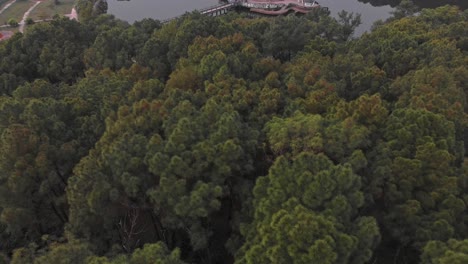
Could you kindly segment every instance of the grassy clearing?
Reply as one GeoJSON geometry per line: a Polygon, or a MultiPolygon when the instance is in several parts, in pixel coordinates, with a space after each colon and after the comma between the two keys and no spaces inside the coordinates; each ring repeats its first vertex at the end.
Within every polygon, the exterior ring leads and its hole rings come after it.
{"type": "Polygon", "coordinates": [[[10,31],[14,33],[15,33],[19,32],[19,27],[15,27],[11,28],[13,27],[10,27],[6,28],[2,28],[2,30],[5,30],[10,31]]]}
{"type": "Polygon", "coordinates": [[[3,31],[10,31],[14,33],[12,34],[19,32],[19,27],[2,27],[4,28],[0,28],[0,32],[3,31]]]}
{"type": "Polygon", "coordinates": [[[7,3],[11,0],[0,0],[0,9],[7,3]]]}
{"type": "Polygon", "coordinates": [[[51,18],[56,14],[62,15],[71,13],[71,11],[75,3],[75,0],[59,0],[59,4],[56,5],[54,0],[45,0],[33,10],[29,17],[33,19],[33,20],[37,20],[51,18]]]}
{"type": "Polygon", "coordinates": [[[24,14],[35,2],[26,0],[18,0],[16,3],[11,6],[0,15],[0,25],[6,24],[7,23],[9,19],[13,18],[14,19],[19,23],[21,21],[24,14]]]}

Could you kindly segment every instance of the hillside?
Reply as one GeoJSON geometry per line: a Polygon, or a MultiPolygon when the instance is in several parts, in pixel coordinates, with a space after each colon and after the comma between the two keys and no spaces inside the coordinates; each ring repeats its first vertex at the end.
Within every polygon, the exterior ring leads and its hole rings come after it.
{"type": "Polygon", "coordinates": [[[468,259],[468,189],[467,128],[468,46],[468,12],[448,6],[435,9],[425,9],[417,15],[393,19],[356,39],[350,38],[360,19],[343,12],[337,20],[322,9],[302,17],[253,18],[234,13],[219,17],[206,17],[194,12],[164,25],[149,18],[131,25],[109,15],[89,16],[81,22],[57,17],[51,22],[32,25],[25,34],[17,34],[0,44],[0,263],[166,263],[234,263],[238,264],[287,263],[466,263],[468,259]]]}

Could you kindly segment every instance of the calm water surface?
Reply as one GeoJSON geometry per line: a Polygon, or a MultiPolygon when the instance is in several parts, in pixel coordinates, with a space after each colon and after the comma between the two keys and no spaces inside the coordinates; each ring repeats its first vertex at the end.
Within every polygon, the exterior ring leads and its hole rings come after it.
{"type": "Polygon", "coordinates": [[[356,30],[355,35],[360,35],[366,31],[370,30],[371,27],[374,22],[380,19],[384,20],[391,16],[390,12],[394,9],[389,5],[384,5],[377,7],[373,6],[369,3],[363,3],[356,0],[317,0],[323,6],[328,7],[334,17],[339,12],[343,10],[350,12],[357,13],[361,14],[361,20],[362,24],[356,30]]]}
{"type": "MultiPolygon", "coordinates": [[[[108,0],[108,13],[113,14],[118,18],[131,22],[145,18],[152,18],[160,20],[164,20],[170,18],[180,15],[184,13],[218,4],[218,0],[134,0],[126,1],[108,0]]],[[[388,5],[375,7],[368,3],[362,3],[355,0],[318,0],[321,5],[328,7],[332,14],[335,15],[341,10],[345,10],[349,12],[361,13],[362,24],[357,30],[356,34],[359,35],[370,28],[375,20],[381,19],[385,19],[390,16],[389,12],[393,9],[388,5]]]]}
{"type": "MultiPolygon", "coordinates": [[[[108,0],[108,13],[113,14],[118,18],[125,20],[131,23],[144,18],[152,18],[160,20],[164,20],[170,18],[198,9],[202,9],[214,5],[218,4],[218,0],[134,0],[126,1],[108,0]]],[[[372,25],[375,21],[380,19],[384,20],[390,16],[390,12],[394,9],[390,5],[394,6],[399,0],[394,0],[317,0],[321,5],[329,8],[333,16],[342,10],[361,14],[362,25],[356,31],[356,35],[360,35],[364,32],[370,29],[372,25]]],[[[468,0],[424,0],[423,3],[433,3],[439,5],[443,2],[448,2],[457,4],[457,1],[468,2],[468,0]]]]}
{"type": "Polygon", "coordinates": [[[164,20],[198,9],[200,9],[218,4],[218,0],[133,0],[127,1],[107,0],[108,4],[108,13],[113,14],[118,18],[132,23],[132,22],[146,18],[152,18],[160,20],[164,20]]]}

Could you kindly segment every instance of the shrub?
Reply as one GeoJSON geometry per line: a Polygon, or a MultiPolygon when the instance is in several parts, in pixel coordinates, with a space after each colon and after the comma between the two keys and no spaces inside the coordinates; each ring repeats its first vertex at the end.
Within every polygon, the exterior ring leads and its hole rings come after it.
{"type": "Polygon", "coordinates": [[[18,23],[15,19],[10,19],[9,18],[8,23],[11,27],[18,27],[19,24],[18,23]]]}

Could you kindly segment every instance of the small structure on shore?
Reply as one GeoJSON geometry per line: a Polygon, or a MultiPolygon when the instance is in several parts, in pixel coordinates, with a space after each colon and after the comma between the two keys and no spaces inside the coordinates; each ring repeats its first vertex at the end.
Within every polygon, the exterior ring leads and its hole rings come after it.
{"type": "Polygon", "coordinates": [[[242,7],[248,9],[250,12],[263,14],[266,15],[282,15],[290,13],[298,13],[305,14],[321,6],[314,0],[228,0],[228,2],[234,5],[242,7]]]}
{"type": "MultiPolygon", "coordinates": [[[[198,10],[201,14],[209,16],[217,16],[226,14],[232,10],[244,10],[248,12],[266,15],[276,16],[290,14],[290,13],[299,14],[306,14],[317,8],[322,8],[318,2],[314,0],[220,0],[220,4],[199,10],[198,10]]],[[[162,23],[167,23],[179,17],[175,17],[162,21],[162,23]]]]}

